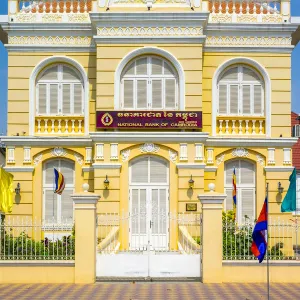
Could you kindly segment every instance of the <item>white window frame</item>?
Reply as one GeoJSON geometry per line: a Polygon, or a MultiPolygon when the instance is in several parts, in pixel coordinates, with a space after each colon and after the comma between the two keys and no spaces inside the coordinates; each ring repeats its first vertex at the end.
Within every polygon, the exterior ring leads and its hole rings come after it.
{"type": "Polygon", "coordinates": [[[260,117],[265,115],[265,93],[264,82],[260,75],[252,68],[244,65],[233,65],[222,72],[218,81],[217,88],[217,116],[260,116],[260,117]],[[238,105],[237,114],[230,113],[230,86],[238,86],[238,105]],[[220,86],[226,86],[227,93],[226,100],[226,107],[227,113],[219,113],[219,90],[220,86]],[[254,86],[261,86],[261,106],[262,110],[260,114],[254,113],[254,86]],[[243,86],[250,86],[250,113],[243,113],[243,86]],[[252,71],[257,75],[261,82],[255,81],[243,81],[243,70],[244,68],[248,69],[252,71]],[[227,80],[222,78],[224,74],[228,71],[234,68],[238,68],[238,80],[227,80]]]}
{"type": "Polygon", "coordinates": [[[129,62],[122,72],[120,86],[120,103],[121,109],[126,110],[178,110],[179,104],[179,81],[176,69],[168,62],[164,59],[156,56],[140,56],[129,62]],[[137,108],[137,81],[142,80],[147,81],[147,103],[146,107],[142,108],[137,108]],[[156,80],[162,80],[162,106],[160,107],[152,108],[152,82],[156,80]],[[167,79],[175,79],[175,107],[166,107],[165,87],[165,83],[167,79]],[[147,75],[127,75],[126,72],[130,66],[134,63],[134,74],[136,69],[136,62],[143,58],[147,58],[147,75]],[[133,82],[133,92],[134,98],[132,107],[124,107],[124,80],[130,81],[131,79],[133,82]],[[166,74],[154,75],[152,73],[152,60],[153,58],[161,60],[164,63],[162,68],[164,71],[164,65],[166,64],[172,69],[173,74],[166,74]]]}
{"type": "Polygon", "coordinates": [[[300,173],[299,170],[296,176],[296,212],[292,213],[295,214],[300,215],[300,173]]]}
{"type": "MultiPolygon", "coordinates": [[[[57,221],[55,224],[61,224],[63,220],[62,221],[61,203],[61,199],[62,195],[54,194],[54,179],[52,184],[46,183],[46,166],[47,162],[46,162],[43,167],[43,188],[42,186],[43,192],[43,215],[44,225],[54,224],[45,219],[45,206],[46,202],[45,200],[46,194],[46,190],[50,190],[53,191],[54,197],[56,197],[57,201],[56,207],[57,209],[57,221]]],[[[73,161],[73,167],[74,165],[73,172],[73,183],[68,183],[68,181],[66,181],[65,187],[64,191],[68,190],[73,192],[74,194],[75,190],[75,164],[73,161]]],[[[58,170],[60,173],[61,167],[61,161],[66,161],[71,162],[70,160],[62,159],[56,159],[50,161],[58,161],[58,166],[59,164],[58,170]]],[[[72,222],[74,219],[74,204],[73,207],[73,211],[72,222]]]]}
{"type": "MultiPolygon", "coordinates": [[[[242,212],[242,205],[238,205],[241,198],[242,190],[253,190],[254,194],[253,209],[254,214],[253,216],[255,219],[256,215],[256,168],[255,163],[249,162],[253,165],[253,184],[242,184],[238,182],[237,183],[237,200],[236,215],[237,221],[238,223],[242,223],[243,219],[242,212]]],[[[226,181],[227,175],[226,171],[227,172],[232,170],[227,170],[227,164],[225,164],[224,173],[224,187],[225,191],[230,190],[232,193],[233,185],[232,183],[228,184],[226,181]]],[[[237,180],[242,177],[241,176],[241,162],[244,161],[250,162],[245,160],[239,159],[240,160],[235,160],[236,164],[235,166],[236,168],[236,174],[237,180]]],[[[226,212],[226,201],[224,204],[224,209],[226,212]]],[[[233,175],[231,172],[230,176],[232,177],[233,175]]],[[[233,197],[231,197],[232,202],[233,201],[233,197]]],[[[255,221],[250,219],[249,221],[255,221]]],[[[233,162],[231,161],[230,161],[226,163],[233,162]]]]}
{"type": "Polygon", "coordinates": [[[164,186],[169,185],[169,172],[170,170],[168,162],[163,159],[159,158],[155,156],[144,156],[134,160],[130,165],[129,180],[129,184],[132,186],[164,186]],[[158,182],[152,183],[150,181],[150,172],[151,162],[151,158],[154,158],[166,163],[167,173],[167,182],[163,183],[156,183],[158,182]],[[138,161],[147,158],[148,160],[148,182],[139,183],[133,182],[132,181],[132,167],[134,163],[138,161]]]}
{"type": "Polygon", "coordinates": [[[69,65],[63,64],[52,64],[41,73],[38,78],[36,82],[36,115],[39,116],[84,116],[84,96],[85,94],[83,81],[82,79],[78,80],[63,80],[63,66],[71,69],[77,74],[80,79],[81,77],[80,73],[73,67],[69,65]],[[50,113],[50,85],[58,85],[58,105],[57,109],[58,109],[57,113],[50,113]],[[74,86],[81,84],[81,107],[82,109],[80,114],[75,114],[74,111],[74,86]],[[70,85],[70,107],[71,113],[63,113],[63,85],[70,85]],[[39,113],[39,85],[46,85],[46,113],[39,113]],[[57,71],[58,77],[56,80],[46,80],[42,78],[44,74],[48,69],[53,67],[57,67],[57,71]]]}

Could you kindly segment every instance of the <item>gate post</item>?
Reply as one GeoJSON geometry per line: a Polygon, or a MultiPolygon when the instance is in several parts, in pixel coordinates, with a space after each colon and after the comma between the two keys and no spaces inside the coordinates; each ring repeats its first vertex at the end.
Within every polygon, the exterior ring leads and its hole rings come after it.
{"type": "Polygon", "coordinates": [[[88,192],[89,186],[88,184],[83,184],[83,192],[71,195],[74,203],[75,225],[75,283],[94,283],[96,279],[96,206],[100,196],[96,194],[88,192]]]}
{"type": "Polygon", "coordinates": [[[223,202],[226,198],[226,194],[222,194],[214,192],[215,184],[211,183],[209,185],[210,192],[203,194],[198,195],[198,199],[201,201],[202,205],[202,277],[203,283],[222,283],[222,253],[223,249],[222,228],[222,218],[223,202]]]}

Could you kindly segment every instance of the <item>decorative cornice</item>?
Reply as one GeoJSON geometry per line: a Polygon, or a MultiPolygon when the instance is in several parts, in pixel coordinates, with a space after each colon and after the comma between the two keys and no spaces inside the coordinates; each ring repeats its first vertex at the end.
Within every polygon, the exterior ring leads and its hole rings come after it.
{"type": "Polygon", "coordinates": [[[120,169],[122,165],[123,164],[117,163],[95,163],[92,165],[94,169],[120,169]]]}
{"type": "Polygon", "coordinates": [[[205,164],[195,163],[177,163],[176,165],[178,169],[203,169],[207,166],[205,164]]]}
{"type": "Polygon", "coordinates": [[[218,168],[217,166],[205,166],[205,172],[216,172],[218,168]]]}
{"type": "Polygon", "coordinates": [[[292,172],[294,169],[294,167],[286,166],[267,166],[269,167],[264,167],[265,171],[268,172],[292,172]]]}
{"type": "Polygon", "coordinates": [[[34,168],[34,167],[9,167],[8,166],[4,167],[5,170],[9,172],[33,172],[34,168]]]}
{"type": "Polygon", "coordinates": [[[94,46],[80,46],[70,45],[66,46],[50,45],[11,45],[5,44],[5,48],[6,48],[8,52],[45,52],[66,53],[64,52],[73,53],[73,52],[80,53],[87,53],[91,52],[92,53],[96,52],[96,47],[94,46]]]}

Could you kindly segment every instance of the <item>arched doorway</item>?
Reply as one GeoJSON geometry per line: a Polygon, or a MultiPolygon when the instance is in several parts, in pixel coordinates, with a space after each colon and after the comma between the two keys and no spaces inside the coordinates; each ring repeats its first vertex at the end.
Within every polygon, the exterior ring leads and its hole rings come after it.
{"type": "Polygon", "coordinates": [[[130,240],[129,248],[132,250],[144,250],[149,245],[151,250],[167,250],[169,246],[169,238],[168,234],[169,228],[168,216],[169,212],[169,165],[167,161],[154,156],[144,156],[133,161],[130,165],[130,174],[129,178],[130,194],[129,200],[130,214],[130,240]]]}

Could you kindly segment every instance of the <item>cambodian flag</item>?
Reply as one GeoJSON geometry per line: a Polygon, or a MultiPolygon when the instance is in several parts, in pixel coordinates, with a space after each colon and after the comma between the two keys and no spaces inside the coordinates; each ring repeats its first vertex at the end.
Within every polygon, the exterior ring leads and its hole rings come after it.
{"type": "Polygon", "coordinates": [[[65,183],[64,176],[54,168],[54,174],[55,188],[54,193],[61,195],[65,187],[65,183]]]}
{"type": "Polygon", "coordinates": [[[253,231],[252,236],[253,239],[251,249],[252,253],[256,256],[260,264],[264,259],[265,255],[267,251],[268,235],[268,198],[266,197],[263,207],[260,214],[253,231]]]}
{"type": "Polygon", "coordinates": [[[236,175],[236,171],[234,167],[233,173],[233,177],[232,181],[233,185],[232,190],[233,201],[233,205],[234,219],[236,219],[236,212],[237,196],[237,192],[236,175]]]}

